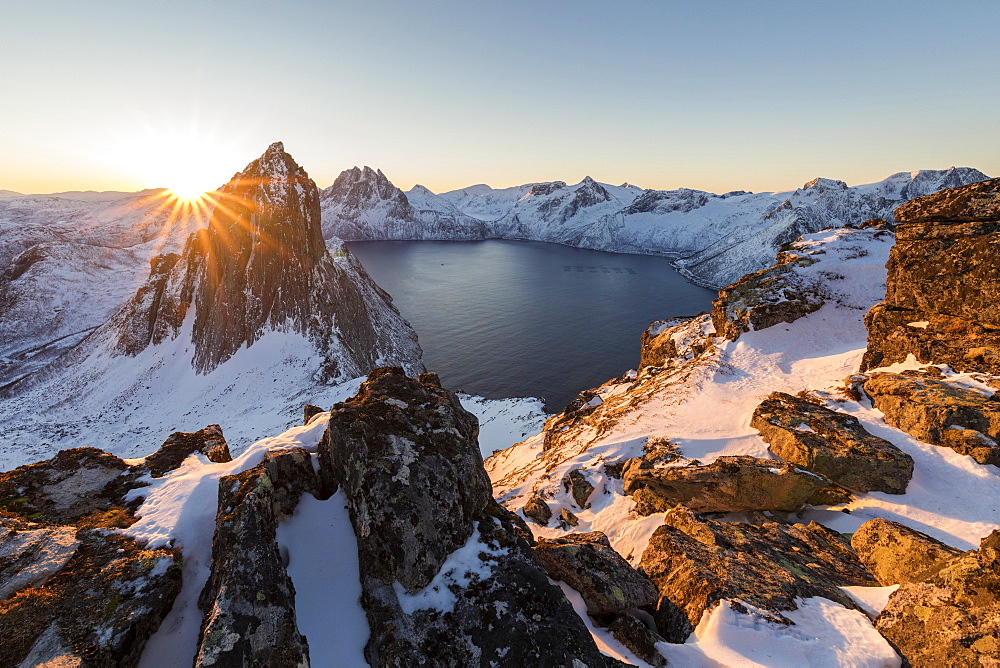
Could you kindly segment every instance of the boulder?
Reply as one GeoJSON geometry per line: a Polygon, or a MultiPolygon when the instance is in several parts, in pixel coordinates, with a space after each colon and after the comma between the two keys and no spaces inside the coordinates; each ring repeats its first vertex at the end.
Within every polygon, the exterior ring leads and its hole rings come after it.
{"type": "Polygon", "coordinates": [[[914,668],[935,668],[939,666],[996,666],[1000,657],[1000,531],[994,531],[982,540],[979,550],[967,552],[955,558],[937,573],[922,581],[904,583],[890,597],[886,606],[875,621],[876,628],[914,668]]]}
{"type": "Polygon", "coordinates": [[[156,452],[145,458],[144,463],[153,477],[161,477],[170,471],[178,468],[189,455],[195,452],[203,454],[212,462],[221,463],[228,462],[232,460],[227,442],[219,425],[211,425],[196,432],[188,433],[178,431],[171,434],[156,452]]]}
{"type": "Polygon", "coordinates": [[[535,495],[525,504],[522,510],[523,514],[537,523],[542,526],[547,526],[552,516],[552,511],[546,502],[540,497],[535,495]]]}
{"type": "Polygon", "coordinates": [[[303,424],[308,425],[311,421],[314,416],[325,411],[321,408],[310,404],[305,404],[303,408],[303,424]]]}
{"type": "Polygon", "coordinates": [[[813,286],[804,284],[794,270],[794,266],[807,266],[817,260],[805,257],[778,254],[778,264],[747,275],[720,291],[717,299],[713,300],[712,319],[718,335],[733,341],[745,332],[764,329],[780,323],[790,323],[819,309],[826,301],[813,286]]]}
{"type": "Polygon", "coordinates": [[[213,539],[211,573],[199,598],[199,606],[204,612],[195,665],[295,666],[308,664],[307,640],[298,630],[295,617],[294,586],[286,571],[276,540],[277,523],[292,512],[302,493],[315,488],[315,475],[310,456],[304,449],[270,452],[266,460],[250,470],[220,479],[215,532],[213,539]]]}
{"type": "Polygon", "coordinates": [[[781,461],[742,456],[722,456],[710,465],[669,466],[660,468],[645,467],[642,459],[636,459],[627,464],[624,473],[624,491],[637,499],[637,513],[648,514],[665,511],[681,503],[696,512],[733,512],[757,510],[777,510],[789,512],[799,510],[816,492],[830,485],[826,478],[781,461]]]}
{"type": "Polygon", "coordinates": [[[633,613],[627,611],[619,614],[608,627],[615,639],[619,641],[635,654],[638,658],[655,667],[660,668],[667,666],[668,662],[656,648],[656,643],[666,641],[633,613]]]}
{"type": "Polygon", "coordinates": [[[561,511],[560,516],[563,528],[571,527],[575,527],[579,525],[579,518],[573,513],[564,507],[561,511]]]}
{"type": "Polygon", "coordinates": [[[1000,245],[1000,179],[992,179],[917,198],[897,208],[895,213],[897,242],[890,252],[885,303],[875,306],[866,318],[869,334],[869,347],[862,364],[862,370],[904,361],[910,353],[926,363],[944,363],[959,371],[984,371],[1000,374],[1000,304],[995,297],[1000,291],[1000,269],[995,261],[1000,245]]]}
{"type": "Polygon", "coordinates": [[[3,665],[136,666],[146,643],[168,613],[181,587],[180,558],[178,550],[148,549],[129,537],[98,529],[66,527],[48,527],[8,517],[0,527],[0,551],[4,554],[1,585],[6,596],[0,602],[0,631],[3,665]]]}
{"type": "Polygon", "coordinates": [[[409,379],[399,367],[373,370],[355,397],[333,407],[327,435],[319,446],[321,469],[330,469],[347,497],[349,513],[357,537],[362,584],[362,601],[372,633],[364,654],[371,665],[573,665],[604,666],[608,663],[560,590],[548,580],[523,534],[525,526],[494,502],[477,444],[478,422],[431,374],[409,379]]]}
{"type": "Polygon", "coordinates": [[[0,505],[9,512],[35,522],[101,527],[125,527],[135,522],[134,511],[142,502],[141,497],[126,502],[126,493],[145,484],[139,480],[146,472],[145,467],[129,465],[119,458],[96,448],[87,447],[59,451],[52,459],[19,467],[11,471],[0,473],[0,505]]]}
{"type": "Polygon", "coordinates": [[[613,549],[606,535],[600,532],[568,534],[560,538],[540,539],[534,549],[535,556],[551,579],[564,582],[580,593],[586,603],[589,614],[596,619],[612,618],[619,613],[628,609],[655,605],[659,597],[656,587],[646,576],[633,569],[624,558],[613,549]]]}
{"type": "Polygon", "coordinates": [[[564,483],[565,488],[570,491],[575,503],[579,508],[584,509],[589,508],[588,499],[594,490],[594,486],[587,479],[580,469],[573,469],[568,475],[564,483]]]}
{"type": "Polygon", "coordinates": [[[833,482],[852,491],[861,492],[880,491],[893,494],[903,494],[913,473],[913,459],[891,443],[869,433],[855,417],[840,413],[789,394],[774,392],[755,409],[751,422],[774,454],[786,461],[829,478],[833,482]]]}
{"type": "Polygon", "coordinates": [[[996,446],[1000,434],[1000,402],[977,389],[971,389],[950,381],[917,372],[898,373],[873,373],[862,382],[863,391],[871,398],[874,407],[882,412],[887,423],[925,442],[951,448],[963,455],[971,456],[979,463],[1000,466],[1000,447],[996,446]]]}
{"type": "Polygon", "coordinates": [[[755,606],[757,612],[778,623],[792,623],[781,612],[798,609],[794,599],[821,596],[858,610],[857,604],[839,587],[878,585],[859,560],[848,542],[839,534],[815,523],[787,525],[769,522],[758,526],[739,522],[718,522],[699,518],[689,509],[679,506],[666,514],[663,525],[655,530],[641,559],[640,568],[657,586],[661,595],[655,615],[659,633],[671,642],[683,642],[698,624],[706,610],[722,600],[734,601],[734,610],[747,612],[740,602],[755,606]]]}
{"type": "Polygon", "coordinates": [[[926,580],[953,561],[962,552],[927,535],[899,523],[880,518],[876,518],[863,523],[851,538],[851,544],[870,573],[884,586],[926,580]]]}

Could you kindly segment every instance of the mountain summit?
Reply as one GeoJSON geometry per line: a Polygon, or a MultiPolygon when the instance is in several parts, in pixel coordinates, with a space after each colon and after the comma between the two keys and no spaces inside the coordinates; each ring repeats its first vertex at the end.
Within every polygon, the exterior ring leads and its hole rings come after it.
{"type": "Polygon", "coordinates": [[[278,141],[218,191],[216,209],[207,228],[191,236],[181,254],[164,254],[153,259],[149,280],[114,319],[118,350],[134,356],[147,347],[177,336],[187,320],[191,320],[191,338],[194,345],[193,367],[200,373],[210,372],[244,346],[251,346],[268,331],[291,331],[308,336],[325,359],[321,375],[324,382],[364,374],[382,357],[368,304],[355,283],[327,252],[321,231],[319,189],[278,141]]]}

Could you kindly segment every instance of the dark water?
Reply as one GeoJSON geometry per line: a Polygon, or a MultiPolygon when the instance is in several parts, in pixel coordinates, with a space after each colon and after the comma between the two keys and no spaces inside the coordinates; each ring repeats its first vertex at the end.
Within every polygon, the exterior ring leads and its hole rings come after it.
{"type": "Polygon", "coordinates": [[[418,333],[427,368],[438,373],[445,387],[488,397],[532,396],[544,398],[548,411],[560,410],[580,391],[600,384],[638,365],[641,333],[651,321],[708,310],[715,292],[688,283],[662,258],[592,251],[548,243],[519,241],[446,242],[426,241],[379,241],[348,244],[377,283],[392,295],[396,306],[418,333]]]}

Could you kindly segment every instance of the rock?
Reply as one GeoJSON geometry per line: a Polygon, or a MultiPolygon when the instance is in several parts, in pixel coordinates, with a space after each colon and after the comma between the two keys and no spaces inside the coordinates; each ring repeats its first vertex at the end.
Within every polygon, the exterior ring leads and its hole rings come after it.
{"type": "MultiPolygon", "coordinates": [[[[677,507],[667,513],[663,525],[653,532],[639,567],[658,587],[661,597],[655,616],[660,634],[671,642],[683,642],[697,625],[705,611],[721,600],[739,601],[754,606],[774,622],[790,624],[782,612],[798,609],[794,599],[821,596],[858,610],[857,604],[841,590],[840,586],[877,586],[846,540],[838,534],[815,523],[786,525],[769,522],[759,526],[743,523],[700,520],[687,508],[677,507]]],[[[741,611],[742,606],[734,604],[734,609],[741,611]]]]}
{"type": "Polygon", "coordinates": [[[33,529],[22,528],[24,524],[14,519],[0,518],[0,600],[5,599],[24,587],[40,585],[66,565],[81,544],[76,538],[77,528],[70,526],[40,527],[33,529]]]}
{"type": "Polygon", "coordinates": [[[960,555],[961,551],[920,532],[901,524],[880,518],[866,521],[852,536],[851,544],[858,554],[860,560],[883,586],[922,581],[934,575],[960,555]]]}
{"type": "Polygon", "coordinates": [[[867,370],[905,361],[910,354],[920,361],[944,364],[959,372],[982,371],[996,375],[1000,374],[1000,328],[991,327],[977,321],[931,312],[896,308],[883,303],[872,308],[864,318],[868,332],[868,347],[862,361],[861,370],[867,370]]]}
{"type": "Polygon", "coordinates": [[[564,582],[580,593],[586,603],[589,614],[596,619],[610,618],[627,609],[655,605],[659,597],[656,587],[646,576],[637,572],[612,547],[605,534],[598,532],[585,533],[571,533],[559,538],[540,539],[534,549],[535,556],[551,579],[564,582]]]}
{"type": "Polygon", "coordinates": [[[690,318],[673,318],[665,320],[657,321],[650,324],[642,333],[641,338],[639,370],[649,367],[662,366],[666,360],[674,357],[678,354],[677,347],[673,339],[676,326],[686,322],[690,318]]]}
{"type": "Polygon", "coordinates": [[[315,487],[315,475],[309,453],[299,449],[269,453],[265,461],[250,470],[220,479],[216,526],[213,539],[211,573],[199,598],[199,606],[205,613],[194,665],[275,666],[308,665],[308,643],[298,630],[295,617],[294,586],[286,571],[276,541],[277,522],[292,513],[302,493],[315,487]]]}
{"type": "Polygon", "coordinates": [[[829,485],[829,481],[821,476],[798,468],[786,462],[743,456],[722,456],[710,465],[671,466],[660,468],[644,468],[641,460],[634,460],[626,465],[624,476],[624,492],[642,500],[640,511],[662,512],[680,503],[697,512],[733,512],[755,510],[779,510],[789,512],[800,509],[817,491],[829,485]]]}
{"type": "Polygon", "coordinates": [[[718,335],[734,341],[743,333],[767,328],[780,323],[790,323],[820,308],[826,302],[815,288],[804,284],[794,271],[794,266],[807,266],[816,261],[807,257],[797,257],[793,260],[778,254],[778,264],[747,275],[720,291],[718,298],[713,301],[712,318],[718,335]]]}
{"type": "Polygon", "coordinates": [[[978,390],[970,389],[944,379],[933,378],[923,374],[874,373],[868,376],[862,383],[863,390],[871,399],[874,407],[882,412],[887,423],[925,442],[951,448],[963,455],[971,456],[979,463],[1000,466],[1000,449],[996,442],[1000,435],[1000,402],[978,390]]]}
{"type": "Polygon", "coordinates": [[[786,461],[824,476],[840,486],[858,492],[880,491],[893,494],[903,494],[913,473],[913,459],[889,442],[871,434],[852,416],[840,413],[788,394],[774,392],[755,409],[751,423],[760,433],[761,438],[769,444],[769,450],[786,461]]]}
{"type": "Polygon", "coordinates": [[[564,483],[565,488],[570,491],[575,503],[579,508],[584,509],[589,508],[588,499],[594,490],[594,486],[589,482],[580,469],[573,469],[568,475],[564,483]]]}
{"type": "Polygon", "coordinates": [[[164,442],[158,451],[145,458],[144,465],[150,470],[152,477],[161,477],[170,471],[178,468],[189,455],[195,452],[203,453],[211,462],[222,463],[232,461],[229,449],[219,425],[210,425],[205,428],[193,433],[177,432],[172,433],[164,442]]]}
{"type": "Polygon", "coordinates": [[[885,303],[875,306],[866,318],[869,334],[869,347],[862,364],[862,370],[904,361],[910,353],[926,363],[944,363],[959,371],[983,371],[1000,374],[1000,306],[995,298],[1000,290],[1000,270],[995,261],[1000,245],[1000,178],[942,191],[915,199],[895,210],[897,243],[890,252],[885,303]]]}
{"type": "Polygon", "coordinates": [[[579,525],[579,518],[573,513],[564,507],[561,511],[560,517],[564,527],[569,526],[575,527],[579,525]]]}
{"type": "Polygon", "coordinates": [[[303,422],[304,425],[308,425],[311,421],[313,417],[318,414],[324,412],[324,409],[310,404],[305,404],[303,410],[304,419],[303,422]]]}
{"type": "Polygon", "coordinates": [[[552,516],[552,511],[545,501],[536,495],[531,498],[523,507],[522,511],[525,517],[532,519],[538,524],[542,526],[547,526],[552,516]]]}
{"type": "Polygon", "coordinates": [[[467,542],[473,531],[472,524],[492,498],[490,481],[486,475],[478,449],[470,449],[468,444],[478,442],[478,419],[463,408],[455,395],[435,385],[422,383],[406,376],[401,368],[376,368],[354,397],[333,407],[327,438],[318,446],[321,469],[332,470],[347,495],[353,523],[363,528],[361,560],[369,575],[388,583],[399,581],[410,593],[425,587],[439,570],[446,557],[467,542]],[[364,540],[369,536],[378,536],[378,540],[364,540]]]}
{"type": "Polygon", "coordinates": [[[319,446],[321,469],[330,468],[345,494],[358,543],[363,605],[372,632],[364,653],[370,665],[608,665],[567,600],[539,566],[524,535],[525,525],[494,502],[477,443],[478,423],[451,392],[444,390],[432,377],[408,378],[399,367],[373,370],[355,397],[333,407],[327,437],[319,446]]]}
{"type": "Polygon", "coordinates": [[[887,605],[875,621],[876,628],[914,668],[945,666],[996,666],[1000,657],[1000,531],[994,531],[981,541],[980,550],[967,552],[953,559],[948,565],[926,580],[902,584],[890,597],[887,605]]]}
{"type": "Polygon", "coordinates": [[[311,343],[307,356],[319,360],[315,379],[325,384],[359,376],[384,359],[399,360],[411,371],[423,370],[416,337],[403,322],[388,296],[375,285],[345,248],[337,261],[329,254],[321,231],[320,192],[305,170],[277,142],[212,195],[217,202],[208,226],[190,235],[180,256],[154,259],[148,283],[108,322],[116,351],[131,356],[190,330],[193,366],[200,375],[212,371],[243,348],[248,348],[271,331],[299,334],[311,343]]]}
{"type": "MultiPolygon", "coordinates": [[[[4,665],[136,666],[145,644],[168,613],[181,586],[180,555],[176,550],[147,549],[131,538],[101,530],[68,527],[48,528],[19,520],[2,521],[0,547],[23,577],[31,569],[40,577],[26,584],[23,578],[16,592],[0,601],[0,635],[3,639],[2,655],[4,665]],[[9,551],[13,540],[28,549],[16,556],[9,551]],[[44,539],[39,532],[48,532],[44,539]]],[[[10,575],[11,563],[5,559],[2,578],[10,575]]]]}
{"type": "Polygon", "coordinates": [[[609,627],[615,639],[622,643],[640,659],[653,666],[660,668],[668,665],[667,661],[654,645],[659,642],[664,642],[664,639],[652,630],[637,617],[629,612],[623,612],[617,616],[609,627]]]}
{"type": "Polygon", "coordinates": [[[134,511],[142,502],[141,498],[125,501],[126,494],[131,490],[146,485],[139,480],[147,470],[141,466],[132,466],[115,456],[94,448],[76,448],[61,451],[49,460],[19,467],[9,472],[0,473],[0,505],[8,511],[31,521],[84,526],[125,527],[135,522],[134,511]]]}

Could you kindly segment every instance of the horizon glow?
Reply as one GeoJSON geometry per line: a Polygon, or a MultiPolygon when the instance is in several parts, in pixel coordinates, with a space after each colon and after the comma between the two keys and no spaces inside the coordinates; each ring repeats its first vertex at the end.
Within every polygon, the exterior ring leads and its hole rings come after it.
{"type": "Polygon", "coordinates": [[[32,194],[73,190],[210,189],[220,186],[278,140],[323,188],[354,165],[378,168],[403,191],[418,183],[437,193],[483,183],[498,188],[557,179],[575,184],[588,175],[601,182],[664,189],[784,191],[821,176],[855,184],[873,182],[900,171],[968,166],[1000,176],[1000,138],[995,111],[1000,105],[1000,2],[842,2],[836,8],[788,3],[561,2],[295,3],[281,7],[261,2],[208,4],[184,0],[164,7],[109,0],[98,5],[41,0],[10,6],[0,27],[0,56],[5,64],[0,133],[0,188],[32,194]]]}

